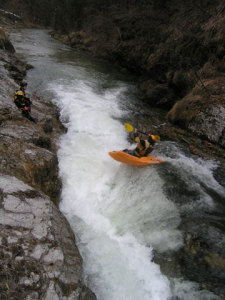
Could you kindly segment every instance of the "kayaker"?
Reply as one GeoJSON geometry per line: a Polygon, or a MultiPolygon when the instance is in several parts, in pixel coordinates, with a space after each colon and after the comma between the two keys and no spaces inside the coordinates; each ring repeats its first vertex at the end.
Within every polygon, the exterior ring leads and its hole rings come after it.
{"type": "Polygon", "coordinates": [[[139,137],[137,128],[135,128],[134,131],[134,140],[137,144],[137,147],[133,150],[127,150],[129,149],[122,150],[125,152],[131,155],[138,157],[145,157],[147,156],[153,151],[155,143],[156,143],[157,139],[154,135],[148,134],[148,139],[146,139],[144,140],[139,137]]]}
{"type": "Polygon", "coordinates": [[[30,116],[31,108],[31,106],[32,102],[30,98],[26,97],[25,91],[26,91],[27,86],[27,82],[24,80],[22,80],[20,84],[20,89],[15,92],[14,97],[14,102],[17,107],[21,110],[23,116],[24,116],[28,119],[33,122],[36,122],[35,119],[30,116]]]}

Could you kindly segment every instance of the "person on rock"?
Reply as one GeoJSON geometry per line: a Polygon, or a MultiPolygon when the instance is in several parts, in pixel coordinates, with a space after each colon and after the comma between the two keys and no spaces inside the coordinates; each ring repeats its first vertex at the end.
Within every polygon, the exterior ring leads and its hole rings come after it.
{"type": "Polygon", "coordinates": [[[15,92],[14,97],[14,102],[17,107],[22,111],[22,115],[28,119],[33,122],[36,122],[36,120],[30,115],[31,111],[31,106],[32,102],[30,98],[26,97],[25,91],[26,91],[27,86],[27,82],[24,80],[22,80],[20,84],[20,89],[15,92]]]}
{"type": "Polygon", "coordinates": [[[142,138],[141,140],[138,134],[137,129],[136,127],[134,130],[134,140],[137,144],[136,148],[133,150],[126,149],[124,150],[123,151],[129,154],[140,158],[141,157],[146,157],[153,151],[155,143],[158,141],[157,137],[154,135],[148,134],[148,139],[143,140],[142,138]]]}

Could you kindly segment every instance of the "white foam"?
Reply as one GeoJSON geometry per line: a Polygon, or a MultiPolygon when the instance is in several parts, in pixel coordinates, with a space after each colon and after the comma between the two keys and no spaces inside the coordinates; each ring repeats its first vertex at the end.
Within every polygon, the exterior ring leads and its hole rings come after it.
{"type": "Polygon", "coordinates": [[[118,90],[99,95],[93,93],[92,88],[76,81],[75,87],[66,89],[57,86],[57,93],[62,105],[61,118],[67,120],[68,132],[63,136],[60,144],[59,157],[60,174],[63,180],[63,189],[61,207],[62,211],[66,214],[79,238],[79,248],[84,258],[86,279],[89,285],[95,292],[99,299],[167,299],[170,295],[169,280],[161,274],[159,266],[152,262],[152,245],[156,246],[161,250],[178,248],[182,243],[181,234],[176,228],[179,223],[179,215],[175,207],[165,196],[160,189],[160,179],[154,169],[138,170],[118,163],[110,158],[107,153],[112,150],[121,149],[129,146],[126,134],[122,124],[115,119],[123,115],[117,104],[118,90]],[[159,233],[164,229],[163,234],[159,233]]]}
{"type": "Polygon", "coordinates": [[[196,283],[191,282],[180,279],[174,279],[171,283],[172,289],[172,293],[180,299],[185,300],[191,300],[195,299],[200,300],[220,300],[221,298],[206,290],[203,290],[199,291],[199,285],[196,283]]]}

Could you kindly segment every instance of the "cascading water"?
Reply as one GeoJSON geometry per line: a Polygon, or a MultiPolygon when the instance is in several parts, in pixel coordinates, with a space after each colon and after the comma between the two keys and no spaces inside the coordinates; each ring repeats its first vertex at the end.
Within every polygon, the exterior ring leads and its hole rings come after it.
{"type": "MultiPolygon", "coordinates": [[[[213,162],[206,164],[202,160],[196,161],[189,158],[173,143],[163,142],[156,149],[154,154],[165,159],[169,163],[143,168],[136,168],[120,164],[109,157],[107,152],[130,147],[124,127],[120,120],[126,121],[126,117],[130,116],[130,112],[124,103],[127,92],[136,86],[124,76],[110,69],[110,67],[73,50],[50,38],[44,30],[23,30],[12,33],[11,38],[19,54],[36,67],[28,73],[29,90],[43,96],[51,98],[60,109],[61,119],[67,128],[67,133],[61,137],[58,154],[60,174],[63,184],[62,197],[60,208],[69,221],[76,235],[78,247],[84,260],[84,281],[96,293],[98,300],[166,300],[176,296],[183,300],[194,299],[220,299],[207,291],[198,291],[198,284],[167,277],[161,273],[159,265],[153,262],[153,248],[161,253],[165,251],[178,249],[183,243],[182,232],[177,229],[180,222],[179,209],[166,193],[164,169],[180,175],[187,184],[191,184],[203,196],[194,205],[213,206],[213,200],[201,190],[201,180],[207,181],[211,187],[224,192],[222,187],[212,177],[213,162]],[[181,174],[181,168],[186,171],[181,174]]],[[[192,203],[186,203],[181,209],[193,209],[192,203]]]]}

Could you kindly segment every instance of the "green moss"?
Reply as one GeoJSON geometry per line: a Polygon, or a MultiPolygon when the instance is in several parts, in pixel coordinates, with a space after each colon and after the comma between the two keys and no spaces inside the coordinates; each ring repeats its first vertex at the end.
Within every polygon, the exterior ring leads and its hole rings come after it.
{"type": "Polygon", "coordinates": [[[1,29],[0,30],[0,40],[6,41],[4,40],[6,40],[6,36],[5,32],[1,29]]]}
{"type": "Polygon", "coordinates": [[[179,124],[185,127],[187,127],[191,120],[196,117],[197,113],[195,106],[193,108],[190,102],[189,104],[187,100],[181,100],[176,103],[168,113],[167,116],[168,120],[172,122],[172,123],[179,124]]]}
{"type": "Polygon", "coordinates": [[[205,257],[206,262],[213,268],[225,269],[225,262],[224,258],[222,258],[219,254],[215,253],[213,253],[209,254],[209,255],[205,257]]]}

